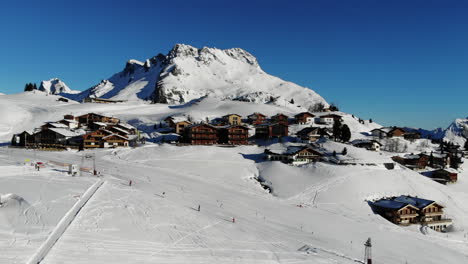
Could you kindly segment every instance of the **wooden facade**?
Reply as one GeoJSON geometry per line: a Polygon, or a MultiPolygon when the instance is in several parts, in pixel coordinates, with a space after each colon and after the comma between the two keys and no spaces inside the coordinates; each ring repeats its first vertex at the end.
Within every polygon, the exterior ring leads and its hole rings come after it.
{"type": "Polygon", "coordinates": [[[396,127],[394,128],[388,132],[388,137],[403,137],[405,134],[406,133],[404,129],[396,127]]]}
{"type": "Polygon", "coordinates": [[[178,135],[182,135],[184,131],[185,127],[187,127],[191,125],[192,125],[192,123],[188,121],[179,121],[181,122],[174,123],[174,127],[175,133],[180,134],[178,135]]]}
{"type": "Polygon", "coordinates": [[[288,136],[288,125],[287,125],[280,123],[276,123],[274,124],[265,124],[257,125],[255,128],[255,137],[258,138],[267,139],[271,138],[278,137],[288,136]]]}
{"type": "Polygon", "coordinates": [[[283,124],[287,126],[289,122],[288,121],[289,117],[288,116],[281,113],[278,114],[271,117],[272,124],[273,123],[278,123],[283,124]]]}
{"type": "Polygon", "coordinates": [[[183,141],[190,144],[197,145],[211,145],[219,143],[218,129],[212,125],[206,124],[196,124],[186,127],[184,130],[183,141]]]}
{"type": "Polygon", "coordinates": [[[312,114],[308,112],[303,112],[296,115],[295,114],[296,123],[301,124],[308,124],[313,123],[313,122],[315,115],[312,114]]]}
{"type": "Polygon", "coordinates": [[[257,125],[262,124],[266,122],[266,116],[260,113],[256,112],[248,116],[248,121],[249,119],[250,124],[257,125]]]}
{"type": "Polygon", "coordinates": [[[30,132],[24,131],[21,133],[13,135],[11,142],[12,147],[13,146],[20,147],[24,147],[28,145],[29,144],[33,144],[35,141],[34,137],[30,132]]]}
{"type": "Polygon", "coordinates": [[[114,117],[110,117],[94,113],[89,113],[77,117],[78,121],[79,121],[80,125],[89,125],[94,122],[106,123],[110,123],[115,124],[119,123],[121,121],[119,119],[114,117]]]}
{"type": "Polygon", "coordinates": [[[86,134],[83,137],[83,144],[84,148],[100,148],[104,146],[103,142],[104,142],[102,138],[113,134],[112,132],[104,129],[100,129],[86,134]]]}
{"type": "Polygon", "coordinates": [[[229,114],[222,117],[222,118],[225,123],[231,125],[241,125],[242,123],[242,117],[240,115],[234,114],[229,114]]]}
{"type": "Polygon", "coordinates": [[[224,144],[237,145],[246,145],[248,144],[249,132],[249,128],[241,125],[235,125],[226,127],[220,129],[220,143],[224,144]]]}

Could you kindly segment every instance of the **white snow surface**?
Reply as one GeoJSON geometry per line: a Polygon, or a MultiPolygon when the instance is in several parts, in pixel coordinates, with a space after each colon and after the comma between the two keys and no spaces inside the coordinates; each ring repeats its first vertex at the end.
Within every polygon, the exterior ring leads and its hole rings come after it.
{"type": "MultiPolygon", "coordinates": [[[[413,171],[397,166],[395,170],[386,170],[382,164],[392,162],[390,157],[396,153],[374,152],[335,142],[320,143],[328,153],[337,151],[339,159],[359,164],[343,166],[319,163],[297,167],[262,159],[265,148],[281,149],[293,144],[288,137],[285,143],[235,147],[158,145],[149,143],[142,147],[110,150],[50,152],[0,147],[0,193],[8,206],[0,208],[0,263],[25,263],[41,246],[51,232],[77,200],[97,179],[91,176],[70,177],[62,171],[66,168],[51,163],[37,173],[30,165],[23,165],[25,159],[80,164],[90,168],[93,162],[85,156],[96,155],[96,167],[105,183],[81,209],[52,247],[41,263],[328,263],[358,263],[363,260],[363,242],[372,237],[374,263],[466,263],[468,259],[468,172],[468,163],[463,164],[457,184],[441,185],[413,171]],[[403,193],[437,201],[445,207],[445,214],[455,222],[450,233],[429,232],[423,235],[417,225],[406,227],[397,226],[374,214],[365,201],[403,193]],[[273,189],[271,194],[262,188],[257,178],[264,180],[273,189]],[[345,146],[348,151],[346,157],[339,154],[345,146]]],[[[182,105],[151,104],[139,101],[116,104],[85,104],[56,102],[57,96],[35,92],[0,96],[0,140],[7,143],[13,134],[36,127],[47,121],[61,120],[64,114],[79,114],[94,112],[118,117],[150,135],[157,136],[153,126],[169,115],[191,116],[195,122],[236,112],[244,117],[256,111],[270,116],[280,112],[290,116],[305,110],[297,105],[262,104],[225,100],[211,96],[182,105]]],[[[362,124],[346,113],[339,113],[352,131],[352,139],[365,138],[368,132],[381,125],[366,122],[362,124]]],[[[290,132],[298,131],[304,126],[293,125],[290,132]]]]}

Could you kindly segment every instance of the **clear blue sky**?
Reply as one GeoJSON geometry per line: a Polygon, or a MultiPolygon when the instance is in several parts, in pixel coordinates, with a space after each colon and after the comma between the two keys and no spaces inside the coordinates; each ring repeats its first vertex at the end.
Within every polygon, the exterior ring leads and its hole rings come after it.
{"type": "Polygon", "coordinates": [[[98,1],[44,1],[9,1],[0,3],[0,92],[9,93],[21,92],[26,82],[37,82],[54,77],[62,78],[73,90],[84,90],[124,68],[125,61],[132,58],[143,60],[159,53],[166,53],[176,43],[223,48],[241,47],[255,55],[266,72],[315,90],[328,101],[337,103],[342,110],[366,118],[371,118],[384,125],[404,125],[427,128],[446,126],[455,118],[468,117],[468,1],[433,0],[421,1],[336,0],[298,1],[226,1],[98,1]]]}

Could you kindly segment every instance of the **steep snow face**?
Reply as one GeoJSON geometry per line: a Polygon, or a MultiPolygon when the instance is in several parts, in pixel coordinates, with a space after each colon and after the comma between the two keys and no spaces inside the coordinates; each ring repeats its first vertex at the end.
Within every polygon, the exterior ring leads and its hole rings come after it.
{"type": "Polygon", "coordinates": [[[205,47],[200,49],[185,44],[178,44],[166,55],[160,54],[143,62],[132,60],[128,61],[124,70],[99,84],[83,92],[73,99],[80,100],[89,96],[125,100],[152,100],[157,103],[178,104],[183,104],[208,95],[217,97],[223,100],[234,100],[261,103],[270,103],[284,106],[291,103],[305,107],[318,103],[328,104],[322,97],[310,89],[280,79],[264,72],[260,67],[255,57],[243,49],[237,48],[223,50],[205,47]]]}
{"type": "Polygon", "coordinates": [[[468,117],[464,119],[456,119],[445,131],[443,138],[444,140],[452,142],[459,145],[463,146],[468,137],[468,117]]]}
{"type": "Polygon", "coordinates": [[[77,93],[76,91],[72,91],[64,82],[57,78],[54,78],[47,81],[42,81],[38,90],[45,92],[49,94],[54,94],[69,93],[74,94],[72,93],[77,93]]]}

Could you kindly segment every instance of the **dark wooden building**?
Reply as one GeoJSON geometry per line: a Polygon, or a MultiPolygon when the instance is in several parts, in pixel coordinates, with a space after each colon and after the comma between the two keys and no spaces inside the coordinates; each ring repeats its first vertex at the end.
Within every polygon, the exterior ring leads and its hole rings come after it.
{"type": "Polygon", "coordinates": [[[26,131],[24,131],[21,133],[13,135],[11,142],[12,147],[13,146],[22,147],[28,146],[26,145],[34,143],[34,137],[31,132],[26,131]]]}
{"type": "Polygon", "coordinates": [[[249,128],[245,126],[239,125],[233,125],[231,126],[224,127],[220,129],[219,128],[220,133],[219,137],[220,143],[224,144],[239,145],[244,145],[248,144],[249,130],[249,128]]]}
{"type": "Polygon", "coordinates": [[[278,137],[288,136],[288,125],[286,125],[282,123],[275,123],[273,124],[261,124],[256,126],[255,129],[255,137],[258,138],[267,139],[271,138],[278,137]]]}
{"type": "Polygon", "coordinates": [[[262,124],[266,122],[266,116],[260,113],[256,112],[248,116],[248,120],[250,124],[257,125],[262,124]]]}
{"type": "Polygon", "coordinates": [[[301,124],[308,124],[313,123],[315,115],[314,115],[309,112],[303,112],[295,115],[296,123],[301,124]]]}
{"type": "Polygon", "coordinates": [[[197,145],[211,145],[219,143],[218,128],[208,124],[202,123],[204,124],[196,124],[189,126],[184,129],[183,140],[186,143],[197,145]]]}
{"type": "Polygon", "coordinates": [[[281,113],[280,113],[278,114],[277,114],[271,117],[272,124],[273,123],[278,123],[283,124],[287,126],[289,122],[288,121],[289,117],[288,116],[281,113]]]}

